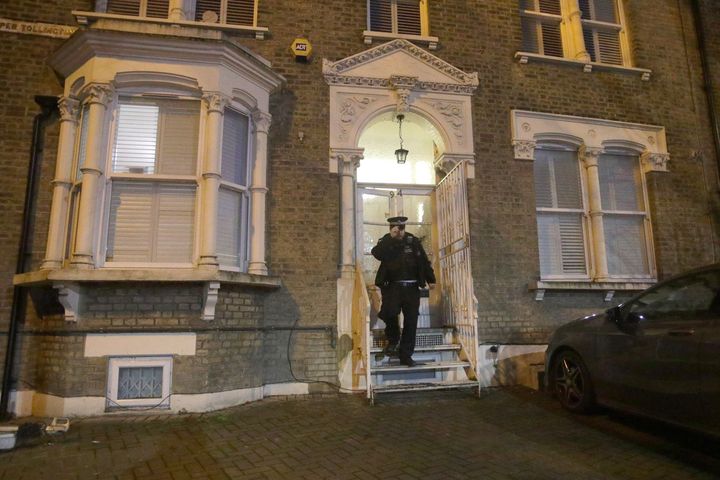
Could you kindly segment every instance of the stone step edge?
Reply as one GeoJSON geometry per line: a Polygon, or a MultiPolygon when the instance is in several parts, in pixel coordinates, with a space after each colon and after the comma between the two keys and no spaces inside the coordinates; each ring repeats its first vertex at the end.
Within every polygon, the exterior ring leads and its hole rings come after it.
{"type": "Polygon", "coordinates": [[[447,389],[454,389],[478,387],[478,382],[474,381],[459,381],[457,382],[434,382],[412,383],[381,385],[376,385],[372,387],[373,392],[378,394],[383,393],[436,390],[447,389]]]}
{"type": "Polygon", "coordinates": [[[378,367],[371,367],[371,374],[393,372],[407,372],[428,370],[449,369],[471,366],[469,362],[429,362],[427,363],[419,363],[413,367],[398,364],[390,365],[386,365],[378,367]]]}
{"type": "MultiPolygon", "coordinates": [[[[415,346],[415,352],[426,351],[451,351],[460,350],[462,347],[458,344],[441,344],[443,345],[419,346],[415,346]]],[[[377,353],[382,351],[384,349],[381,347],[372,347],[370,350],[371,353],[377,353]]]]}

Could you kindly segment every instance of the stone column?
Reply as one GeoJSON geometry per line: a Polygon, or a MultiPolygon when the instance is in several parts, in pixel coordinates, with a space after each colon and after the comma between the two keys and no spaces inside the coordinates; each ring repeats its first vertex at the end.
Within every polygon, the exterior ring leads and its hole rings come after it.
{"type": "Polygon", "coordinates": [[[190,11],[187,4],[187,0],[169,0],[169,19],[174,21],[178,21],[193,20],[192,18],[187,18],[190,11]]]}
{"type": "Polygon", "coordinates": [[[78,210],[78,220],[76,232],[76,240],[71,261],[71,265],[77,268],[93,268],[95,241],[97,237],[96,227],[98,210],[98,199],[100,179],[103,174],[105,159],[103,152],[105,144],[103,136],[107,106],[112,100],[114,92],[111,86],[107,84],[91,84],[84,90],[85,96],[83,103],[88,105],[87,140],[84,165],[81,167],[82,177],[80,200],[78,210]]]}
{"type": "Polygon", "coordinates": [[[341,245],[340,274],[342,278],[352,279],[354,274],[356,261],[355,250],[356,241],[355,234],[355,186],[357,169],[363,157],[364,149],[351,148],[345,149],[336,149],[331,153],[332,157],[337,163],[337,170],[341,177],[341,245]]]}
{"type": "Polygon", "coordinates": [[[606,253],[603,217],[601,201],[601,194],[598,167],[598,158],[603,151],[601,148],[595,148],[583,147],[579,150],[580,158],[583,162],[587,172],[587,187],[589,202],[589,210],[591,226],[591,237],[589,240],[593,246],[592,250],[593,254],[592,264],[594,268],[594,279],[602,281],[608,279],[607,258],[606,253]]]}
{"type": "Polygon", "coordinates": [[[218,268],[217,249],[217,224],[219,193],[221,175],[220,171],[222,150],[222,131],[224,110],[230,99],[219,93],[208,93],[202,96],[207,106],[206,133],[205,138],[205,151],[202,169],[202,204],[201,241],[199,265],[204,267],[213,268],[218,268]]]}
{"type": "Polygon", "coordinates": [[[67,233],[67,215],[69,203],[69,196],[72,185],[72,169],[78,122],[79,104],[77,99],[70,97],[62,97],[58,102],[61,118],[55,176],[52,182],[53,188],[52,202],[50,211],[47,243],[45,257],[40,268],[44,270],[55,269],[62,267],[64,256],[64,244],[67,233]]]}
{"type": "Polygon", "coordinates": [[[254,274],[267,275],[268,271],[265,256],[265,234],[267,183],[267,137],[272,118],[270,114],[256,109],[252,115],[255,133],[255,157],[252,170],[252,177],[250,189],[251,197],[250,232],[250,254],[248,272],[254,274]]]}
{"type": "Polygon", "coordinates": [[[566,35],[563,38],[567,40],[572,58],[579,61],[590,62],[591,58],[585,45],[582,28],[581,13],[578,0],[562,0],[565,5],[565,10],[567,13],[567,21],[565,26],[560,28],[565,28],[566,35]]]}

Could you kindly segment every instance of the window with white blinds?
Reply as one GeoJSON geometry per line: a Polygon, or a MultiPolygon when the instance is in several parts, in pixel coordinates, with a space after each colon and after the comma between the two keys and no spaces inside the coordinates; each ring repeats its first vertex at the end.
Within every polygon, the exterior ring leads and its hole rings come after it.
{"type": "Polygon", "coordinates": [[[560,0],[521,0],[521,6],[522,14],[521,19],[522,27],[523,51],[558,57],[564,57],[562,37],[560,28],[562,20],[560,0]]]}
{"type": "Polygon", "coordinates": [[[247,214],[248,198],[247,185],[249,164],[248,159],[249,117],[228,108],[224,113],[221,170],[221,185],[219,195],[217,248],[218,260],[221,265],[240,268],[244,266],[247,235],[247,214]]]}
{"type": "Polygon", "coordinates": [[[154,100],[122,98],[117,111],[117,125],[112,160],[112,173],[170,174],[183,175],[194,175],[196,170],[200,107],[199,102],[191,100],[168,100],[162,99],[154,100]]]}
{"type": "Polygon", "coordinates": [[[587,278],[587,262],[583,221],[584,208],[579,163],[576,151],[545,149],[538,149],[535,156],[534,169],[539,250],[541,273],[542,278],[573,277],[587,278]]]}
{"type": "Polygon", "coordinates": [[[620,33],[622,29],[617,11],[616,0],[579,0],[585,45],[586,49],[594,62],[618,65],[623,65],[623,58],[620,37],[620,33]]]}
{"type": "Polygon", "coordinates": [[[158,182],[136,182],[115,180],[112,185],[108,231],[106,260],[111,262],[148,263],[190,263],[192,259],[194,234],[195,202],[195,185],[158,182]]]}
{"type": "MultiPolygon", "coordinates": [[[[541,280],[592,280],[591,259],[595,256],[595,262],[602,261],[610,278],[625,279],[647,278],[651,275],[650,255],[648,251],[649,230],[645,188],[640,162],[637,154],[609,151],[598,156],[596,188],[600,196],[600,210],[592,211],[583,183],[591,181],[578,157],[578,152],[541,146],[535,150],[534,165],[534,178],[541,280]],[[599,244],[605,247],[604,255],[593,254],[592,247],[599,244]],[[602,228],[593,228],[594,223],[584,220],[589,217],[600,219],[602,228]]],[[[597,271],[601,269],[596,262],[597,271]]]]}
{"type": "Polygon", "coordinates": [[[195,21],[208,22],[216,21],[224,24],[250,26],[256,26],[257,18],[257,0],[197,0],[195,6],[195,21]]]}
{"type": "MultiPolygon", "coordinates": [[[[522,51],[548,56],[574,58],[574,55],[564,44],[577,44],[578,39],[569,38],[572,34],[572,28],[562,26],[570,24],[570,18],[573,11],[573,3],[559,0],[519,0],[521,13],[522,37],[522,51]]],[[[620,35],[623,30],[623,21],[617,0],[578,0],[581,16],[583,48],[589,53],[591,62],[615,65],[625,65],[624,45],[620,35]]],[[[576,51],[582,51],[582,41],[580,46],[575,45],[576,51]]]]}
{"type": "Polygon", "coordinates": [[[169,0],[107,0],[106,12],[119,15],[147,17],[154,18],[168,18],[169,8],[169,0]]]}
{"type": "Polygon", "coordinates": [[[645,232],[646,210],[640,164],[638,156],[605,154],[599,157],[598,166],[606,251],[608,266],[608,273],[612,276],[645,276],[649,274],[649,267],[645,232]]]}
{"type": "Polygon", "coordinates": [[[188,264],[193,258],[200,102],[193,100],[121,97],[118,103],[110,170],[111,188],[106,250],[107,262],[132,263],[188,264]]]}
{"type": "Polygon", "coordinates": [[[423,11],[424,3],[420,0],[368,0],[368,20],[369,30],[376,32],[380,32],[410,35],[426,35],[429,33],[423,31],[423,11]]]}

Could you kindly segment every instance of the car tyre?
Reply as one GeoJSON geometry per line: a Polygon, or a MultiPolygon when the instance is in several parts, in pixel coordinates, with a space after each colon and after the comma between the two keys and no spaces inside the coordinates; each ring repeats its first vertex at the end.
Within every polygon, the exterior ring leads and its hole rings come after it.
{"type": "Polygon", "coordinates": [[[551,369],[552,381],[552,391],[565,409],[577,413],[589,413],[595,406],[595,398],[593,384],[588,370],[582,359],[576,352],[569,350],[558,352],[553,361],[551,369]]]}

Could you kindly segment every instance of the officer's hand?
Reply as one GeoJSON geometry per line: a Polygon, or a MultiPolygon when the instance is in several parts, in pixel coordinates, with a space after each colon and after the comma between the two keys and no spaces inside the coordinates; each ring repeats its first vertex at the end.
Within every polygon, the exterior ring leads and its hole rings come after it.
{"type": "Polygon", "coordinates": [[[431,290],[433,290],[436,286],[437,285],[433,283],[429,283],[431,284],[428,284],[428,288],[431,290]]]}

